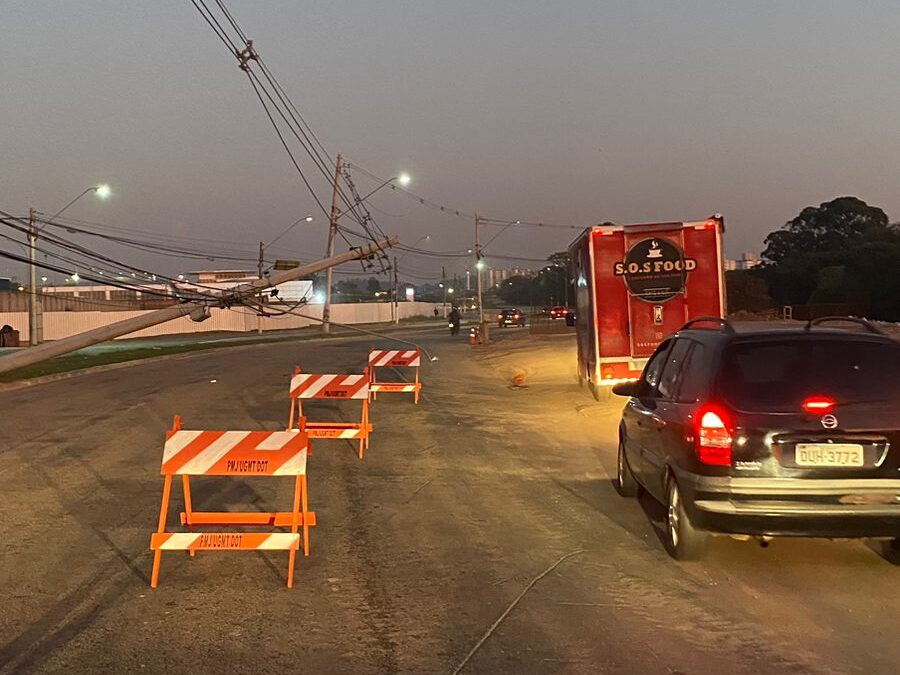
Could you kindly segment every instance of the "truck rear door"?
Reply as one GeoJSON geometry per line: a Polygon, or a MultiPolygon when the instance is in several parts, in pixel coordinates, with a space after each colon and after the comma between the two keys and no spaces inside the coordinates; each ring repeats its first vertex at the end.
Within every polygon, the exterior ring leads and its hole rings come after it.
{"type": "Polygon", "coordinates": [[[625,256],[621,264],[616,266],[616,275],[623,277],[628,291],[628,300],[630,353],[633,358],[647,358],[652,354],[664,337],[677,331],[688,319],[686,296],[688,275],[695,264],[693,260],[685,257],[683,231],[681,223],[625,230],[625,256]]]}

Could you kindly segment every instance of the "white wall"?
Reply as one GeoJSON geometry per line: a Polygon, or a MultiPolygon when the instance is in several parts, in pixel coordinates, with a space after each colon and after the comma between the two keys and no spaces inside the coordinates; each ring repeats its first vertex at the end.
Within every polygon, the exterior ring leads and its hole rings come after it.
{"type": "MultiPolygon", "coordinates": [[[[212,309],[210,318],[200,323],[194,322],[187,317],[182,317],[123,337],[129,338],[224,331],[237,332],[254,332],[260,322],[264,331],[292,329],[321,324],[318,320],[293,315],[258,318],[250,307],[237,307],[232,309],[212,309]]],[[[129,311],[43,312],[44,340],[56,340],[132,317],[145,314],[149,311],[129,311]]],[[[336,323],[354,324],[361,323],[389,323],[392,318],[390,303],[332,304],[331,320],[336,323]]],[[[440,304],[420,302],[402,302],[398,304],[400,319],[420,316],[433,317],[434,308],[442,309],[440,304]]],[[[28,339],[28,312],[0,313],[0,326],[8,324],[20,332],[20,340],[27,345],[28,339]]],[[[301,314],[322,319],[322,305],[307,305],[295,310],[301,314]]],[[[266,310],[276,309],[270,306],[266,310]]]]}

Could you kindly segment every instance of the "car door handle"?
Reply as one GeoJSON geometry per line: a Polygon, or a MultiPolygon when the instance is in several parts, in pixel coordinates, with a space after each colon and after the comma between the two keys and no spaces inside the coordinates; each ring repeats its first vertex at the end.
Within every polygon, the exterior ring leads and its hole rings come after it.
{"type": "Polygon", "coordinates": [[[666,426],[666,421],[658,416],[656,415],[650,415],[649,418],[653,426],[657,428],[662,428],[666,426]]]}

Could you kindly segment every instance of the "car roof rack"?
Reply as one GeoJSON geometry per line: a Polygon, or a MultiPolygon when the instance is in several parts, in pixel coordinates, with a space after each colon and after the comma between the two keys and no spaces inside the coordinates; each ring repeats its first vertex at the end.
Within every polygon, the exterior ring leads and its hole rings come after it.
{"type": "Polygon", "coordinates": [[[703,323],[712,323],[716,324],[723,329],[726,333],[735,334],[734,326],[726,319],[721,317],[697,317],[685,323],[678,331],[682,331],[691,328],[694,324],[703,323]]]}
{"type": "Polygon", "coordinates": [[[852,316],[827,316],[808,320],[805,326],[805,331],[810,331],[813,326],[817,326],[824,323],[839,321],[853,323],[863,326],[871,333],[881,335],[886,335],[886,333],[866,319],[852,316]]]}

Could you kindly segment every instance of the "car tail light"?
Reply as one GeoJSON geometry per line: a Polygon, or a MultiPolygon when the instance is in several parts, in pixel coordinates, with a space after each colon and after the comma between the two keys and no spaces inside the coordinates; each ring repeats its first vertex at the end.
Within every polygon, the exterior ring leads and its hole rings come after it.
{"type": "Polygon", "coordinates": [[[802,403],[802,407],[805,412],[816,415],[824,415],[833,411],[836,405],[836,401],[832,397],[821,395],[813,395],[807,397],[802,403]]]}
{"type": "Polygon", "coordinates": [[[696,417],[696,450],[698,458],[702,464],[721,466],[730,466],[732,461],[732,446],[733,438],[728,422],[728,416],[720,407],[708,406],[698,410],[696,417]]]}

